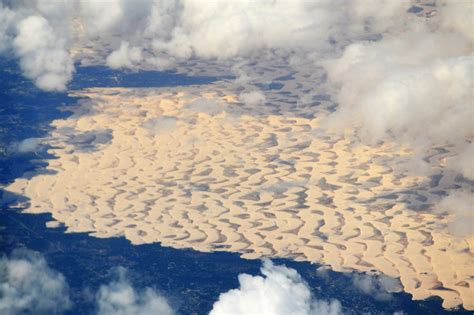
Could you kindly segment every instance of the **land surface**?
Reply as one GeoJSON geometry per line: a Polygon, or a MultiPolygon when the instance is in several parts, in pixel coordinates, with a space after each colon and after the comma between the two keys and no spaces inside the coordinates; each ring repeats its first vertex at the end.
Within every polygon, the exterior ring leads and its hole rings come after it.
{"type": "MultiPolygon", "coordinates": [[[[48,151],[55,156],[42,173],[18,179],[6,189],[20,196],[28,196],[27,213],[51,212],[54,219],[48,226],[66,225],[68,232],[89,232],[100,238],[124,236],[135,244],[159,242],[165,246],[193,249],[206,252],[218,250],[241,253],[244,258],[283,257],[323,264],[336,271],[358,271],[383,274],[400,280],[403,289],[417,299],[440,296],[446,309],[462,305],[467,309],[474,309],[473,236],[453,236],[447,230],[450,216],[435,214],[429,209],[442,194],[443,183],[456,181],[447,175],[427,177],[400,171],[395,167],[411,157],[410,149],[394,143],[363,145],[352,130],[334,134],[321,129],[321,122],[331,112],[333,104],[321,96],[313,97],[312,102],[300,103],[288,92],[296,89],[281,76],[278,84],[269,85],[268,99],[260,104],[249,104],[225,81],[204,86],[168,88],[93,88],[76,91],[71,94],[82,98],[69,117],[52,122],[53,132],[42,141],[52,147],[48,151]]],[[[440,166],[451,156],[449,150],[432,149],[425,158],[439,160],[440,166]]],[[[457,185],[469,185],[460,181],[457,185]]]]}

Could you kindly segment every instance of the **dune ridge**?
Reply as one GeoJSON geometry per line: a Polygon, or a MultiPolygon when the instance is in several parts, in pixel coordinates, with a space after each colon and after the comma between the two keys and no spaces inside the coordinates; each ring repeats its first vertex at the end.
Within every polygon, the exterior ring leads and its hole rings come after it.
{"type": "MultiPolygon", "coordinates": [[[[46,142],[53,147],[48,151],[58,157],[48,161],[47,172],[16,180],[6,190],[29,197],[28,213],[51,212],[56,221],[64,224],[69,232],[88,232],[97,237],[124,236],[135,244],[158,242],[166,246],[207,251],[221,250],[241,253],[244,258],[284,257],[324,264],[337,271],[358,271],[383,274],[400,279],[404,289],[418,299],[440,296],[446,309],[462,305],[469,310],[474,310],[473,236],[452,236],[445,230],[450,217],[424,211],[425,200],[439,197],[439,186],[428,184],[425,177],[397,173],[390,167],[409,157],[411,150],[389,142],[371,146],[361,145],[350,129],[344,136],[326,133],[320,127],[320,122],[330,111],[330,104],[321,100],[317,108],[310,108],[314,115],[305,115],[308,108],[292,108],[283,115],[277,102],[275,113],[257,113],[220,85],[183,88],[93,88],[72,93],[84,99],[73,109],[73,116],[53,122],[54,129],[46,142]]],[[[444,161],[451,153],[434,149],[431,157],[444,161]]]]}

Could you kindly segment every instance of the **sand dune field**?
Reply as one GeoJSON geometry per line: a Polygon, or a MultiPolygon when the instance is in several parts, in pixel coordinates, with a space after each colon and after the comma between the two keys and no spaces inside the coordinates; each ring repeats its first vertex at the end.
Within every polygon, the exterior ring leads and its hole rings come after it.
{"type": "MultiPolygon", "coordinates": [[[[48,161],[47,171],[29,178],[18,179],[6,189],[29,198],[27,213],[51,212],[55,220],[50,225],[64,224],[69,232],[88,232],[97,237],[124,236],[135,244],[159,242],[166,246],[204,251],[223,251],[240,252],[244,258],[284,257],[324,264],[337,271],[379,273],[399,279],[404,289],[417,300],[439,295],[447,308],[463,305],[467,309],[474,309],[473,237],[453,236],[445,230],[450,218],[428,211],[429,201],[440,197],[441,184],[434,178],[406,174],[392,169],[410,156],[410,150],[393,143],[381,143],[371,146],[361,144],[349,129],[343,136],[327,133],[320,128],[320,122],[332,109],[323,99],[310,108],[296,106],[290,110],[267,104],[267,112],[257,112],[240,100],[239,95],[213,85],[204,87],[127,89],[123,88],[91,89],[74,92],[81,100],[70,117],[52,123],[55,128],[46,141],[56,158],[48,161]]],[[[442,162],[450,156],[449,151],[434,150],[428,158],[442,162]]]]}

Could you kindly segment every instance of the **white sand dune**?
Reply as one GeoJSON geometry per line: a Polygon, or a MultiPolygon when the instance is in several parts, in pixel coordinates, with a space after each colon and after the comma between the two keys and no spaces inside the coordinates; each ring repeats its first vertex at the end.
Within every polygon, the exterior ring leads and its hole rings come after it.
{"type": "MultiPolygon", "coordinates": [[[[286,257],[323,264],[337,271],[379,272],[400,280],[405,290],[417,300],[439,295],[448,309],[462,304],[467,309],[474,309],[473,237],[454,237],[445,230],[450,218],[415,209],[427,199],[438,197],[440,187],[430,187],[426,178],[396,172],[390,167],[409,157],[410,150],[390,143],[363,147],[349,130],[344,137],[325,133],[318,129],[320,119],[329,113],[323,101],[319,107],[311,109],[313,116],[305,115],[310,110],[306,107],[285,109],[276,103],[274,113],[264,114],[247,107],[218,85],[170,89],[90,89],[74,93],[86,99],[74,109],[74,114],[66,119],[53,121],[54,129],[48,142],[55,147],[49,151],[58,158],[49,161],[50,174],[39,174],[29,179],[18,179],[6,189],[30,198],[27,213],[51,212],[55,220],[66,225],[68,232],[90,232],[97,237],[124,236],[135,244],[159,242],[166,246],[204,251],[222,250],[241,253],[244,258],[286,257]]],[[[437,159],[446,159],[448,153],[438,153],[437,159]]]]}

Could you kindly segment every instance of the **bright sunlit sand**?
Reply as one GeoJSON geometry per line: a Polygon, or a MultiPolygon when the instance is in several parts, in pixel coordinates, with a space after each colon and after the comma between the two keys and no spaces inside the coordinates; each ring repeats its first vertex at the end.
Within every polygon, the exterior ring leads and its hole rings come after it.
{"type": "Polygon", "coordinates": [[[473,91],[474,3],[470,0],[313,0],[232,1],[144,0],[11,1],[0,2],[0,314],[132,314],[288,315],[397,314],[470,314],[474,309],[474,122],[473,91]]]}
{"type": "MultiPolygon", "coordinates": [[[[316,111],[314,118],[305,118],[297,112],[280,115],[252,115],[238,97],[225,89],[225,84],[184,88],[142,89],[109,88],[78,91],[72,94],[84,98],[67,119],[54,121],[51,136],[43,141],[54,147],[48,151],[57,158],[48,161],[47,171],[28,179],[20,178],[8,187],[9,191],[29,198],[28,213],[51,212],[56,222],[50,222],[51,228],[62,222],[69,232],[90,232],[97,237],[124,236],[135,244],[159,242],[166,246],[204,251],[223,251],[240,252],[244,258],[286,257],[323,264],[337,271],[355,270],[370,273],[381,273],[400,280],[404,290],[418,300],[439,295],[448,309],[462,304],[467,309],[474,310],[473,251],[474,238],[453,236],[447,232],[448,217],[414,209],[420,200],[439,194],[439,187],[430,188],[426,178],[396,172],[390,167],[408,158],[410,150],[389,142],[372,146],[362,145],[348,129],[344,136],[328,134],[318,129],[320,120],[329,113],[323,103],[316,111]],[[420,193],[409,194],[416,187],[420,193]]],[[[448,151],[437,156],[440,160],[450,155],[448,151]]]]}

